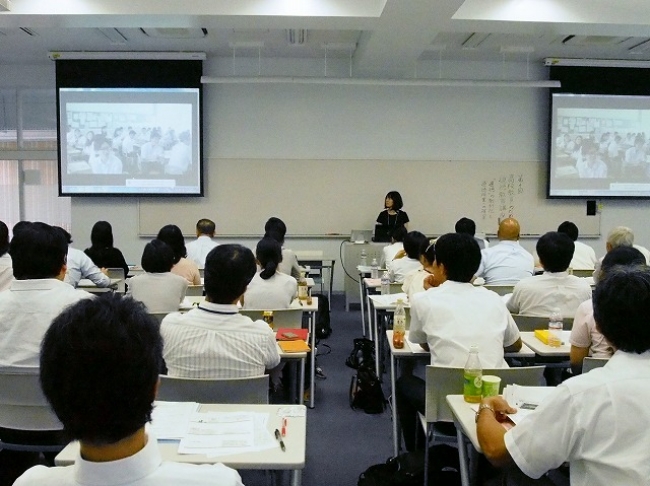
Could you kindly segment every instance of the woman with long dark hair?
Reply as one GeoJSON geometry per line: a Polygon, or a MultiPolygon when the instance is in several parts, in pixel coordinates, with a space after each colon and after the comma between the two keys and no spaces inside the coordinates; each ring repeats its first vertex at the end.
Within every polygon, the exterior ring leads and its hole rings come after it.
{"type": "Polygon", "coordinates": [[[256,258],[260,269],[252,279],[244,295],[243,308],[264,309],[276,309],[289,307],[297,292],[297,283],[296,279],[279,271],[279,267],[282,260],[282,250],[280,244],[272,238],[266,237],[258,242],[256,249],[256,258]]]}
{"type": "Polygon", "coordinates": [[[94,225],[91,231],[91,247],[83,250],[98,268],[123,268],[125,278],[129,272],[129,268],[121,251],[113,246],[114,242],[111,223],[104,221],[97,221],[94,225]]]}

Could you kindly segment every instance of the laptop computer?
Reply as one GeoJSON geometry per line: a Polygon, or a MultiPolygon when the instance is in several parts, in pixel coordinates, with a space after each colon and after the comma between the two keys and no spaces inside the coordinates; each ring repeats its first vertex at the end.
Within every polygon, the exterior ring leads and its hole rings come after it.
{"type": "Polygon", "coordinates": [[[351,235],[350,241],[357,244],[362,244],[370,241],[372,234],[372,230],[352,230],[351,235]]]}

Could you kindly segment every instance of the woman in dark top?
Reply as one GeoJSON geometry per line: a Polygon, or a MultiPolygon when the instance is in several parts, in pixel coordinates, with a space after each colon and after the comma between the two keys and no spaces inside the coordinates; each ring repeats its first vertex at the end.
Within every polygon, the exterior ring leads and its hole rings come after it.
{"type": "Polygon", "coordinates": [[[113,237],[111,224],[105,221],[98,221],[93,227],[91,231],[91,247],[86,249],[85,252],[98,267],[103,268],[120,268],[124,269],[124,275],[127,276],[129,272],[129,268],[120,250],[113,247],[113,237]]]}
{"type": "Polygon", "coordinates": [[[376,223],[386,229],[386,241],[390,241],[393,231],[399,227],[403,227],[407,228],[407,223],[409,222],[409,218],[406,212],[401,210],[403,206],[402,198],[399,192],[395,191],[390,191],[385,198],[385,209],[377,216],[376,223]]]}

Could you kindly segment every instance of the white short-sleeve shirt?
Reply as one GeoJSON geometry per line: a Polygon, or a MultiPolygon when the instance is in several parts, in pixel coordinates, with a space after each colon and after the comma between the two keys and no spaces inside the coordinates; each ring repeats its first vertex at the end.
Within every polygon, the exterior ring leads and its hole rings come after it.
{"type": "Polygon", "coordinates": [[[515,285],[519,280],[533,275],[534,269],[534,259],[532,255],[520,245],[518,241],[512,241],[504,240],[493,246],[481,250],[481,262],[479,268],[476,273],[476,277],[483,277],[486,284],[493,285],[515,285]]]}
{"type": "Polygon", "coordinates": [[[207,255],[212,249],[219,244],[207,235],[201,235],[196,239],[186,244],[187,255],[187,259],[194,261],[199,269],[204,268],[207,255]]]}
{"type": "Polygon", "coordinates": [[[262,279],[259,272],[257,272],[248,286],[244,296],[244,308],[253,309],[277,309],[288,308],[296,295],[297,291],[297,283],[296,279],[288,275],[278,272],[266,280],[262,279]]]}
{"type": "Polygon", "coordinates": [[[570,343],[577,347],[590,349],[590,356],[598,358],[608,358],[612,356],[614,349],[608,341],[598,330],[595,323],[593,312],[593,301],[590,299],[581,304],[577,310],[573,322],[570,338],[570,343]]]}
{"type": "Polygon", "coordinates": [[[188,286],[188,281],[184,278],[170,272],[160,273],[147,273],[134,276],[128,280],[128,295],[143,303],[149,312],[173,312],[178,311],[179,305],[185,297],[188,286]]]}

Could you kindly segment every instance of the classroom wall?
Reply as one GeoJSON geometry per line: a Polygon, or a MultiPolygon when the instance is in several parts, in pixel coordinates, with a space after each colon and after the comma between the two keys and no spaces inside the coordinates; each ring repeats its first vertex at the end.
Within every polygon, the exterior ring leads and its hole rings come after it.
{"type": "MultiPolygon", "coordinates": [[[[490,160],[545,160],[547,131],[547,91],[542,89],[488,88],[400,88],[345,86],[206,85],[204,93],[204,137],[207,177],[218,176],[219,158],[353,159],[490,160]]],[[[99,219],[107,219],[113,224],[116,240],[129,262],[138,262],[146,240],[137,236],[139,200],[126,198],[72,198],[72,228],[78,248],[88,246],[90,226],[99,219]]],[[[604,201],[601,222],[602,237],[586,241],[601,255],[604,251],[604,239],[608,230],[615,225],[624,224],[634,228],[639,245],[650,246],[650,227],[644,224],[648,203],[644,201],[604,201]]],[[[36,66],[0,66],[0,87],[33,86],[54,87],[54,62],[36,66]]],[[[510,77],[525,77],[525,65],[494,63],[452,63],[445,66],[444,78],[453,76],[492,78],[503,75],[510,77]]],[[[297,250],[323,250],[326,256],[339,259],[340,239],[292,239],[290,234],[286,245],[297,250]]],[[[296,201],[302,204],[326,204],[329,197],[336,197],[336,178],[345,174],[332,174],[332,180],[316,182],[313,201],[296,201]]],[[[203,73],[210,75],[230,74],[228,61],[207,62],[203,73]]],[[[377,199],[377,213],[381,208],[385,189],[365,188],[369,198],[377,199]]],[[[399,189],[399,172],[408,168],[396,166],[394,171],[385,174],[387,182],[399,189]]],[[[214,207],[214,214],[206,214],[219,224],[220,215],[228,215],[229,207],[214,207]]],[[[435,76],[437,66],[433,64],[419,68],[420,76],[435,76]]],[[[431,189],[446,182],[436,180],[434,168],[422,177],[431,177],[431,189]]],[[[344,289],[340,264],[335,281],[335,290],[344,289]]],[[[531,78],[544,77],[544,67],[531,67],[531,78]]],[[[251,248],[256,244],[255,239],[239,240],[251,248]]],[[[523,245],[532,250],[535,241],[522,241],[523,245]]],[[[242,187],[242,198],[255,198],[242,187]]],[[[455,201],[449,201],[448,207],[433,210],[452,210],[455,201]]],[[[272,208],[259,208],[263,212],[273,213],[272,208]]]]}

